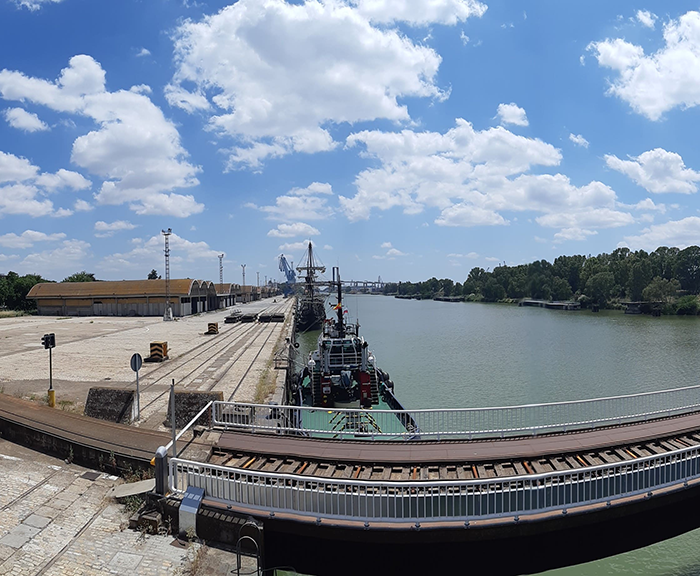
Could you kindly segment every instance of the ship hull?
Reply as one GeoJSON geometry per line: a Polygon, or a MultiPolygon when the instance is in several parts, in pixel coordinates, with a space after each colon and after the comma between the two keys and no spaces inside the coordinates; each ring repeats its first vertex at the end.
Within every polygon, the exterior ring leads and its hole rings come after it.
{"type": "Polygon", "coordinates": [[[324,300],[319,300],[315,299],[310,301],[301,301],[297,309],[296,326],[298,331],[319,330],[322,328],[325,316],[324,300]]]}

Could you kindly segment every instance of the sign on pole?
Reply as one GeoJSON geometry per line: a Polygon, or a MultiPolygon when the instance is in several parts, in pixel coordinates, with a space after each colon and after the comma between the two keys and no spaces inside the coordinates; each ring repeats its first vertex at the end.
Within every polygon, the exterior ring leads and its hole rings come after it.
{"type": "Polygon", "coordinates": [[[136,374],[136,421],[140,420],[140,400],[139,377],[139,371],[142,365],[143,361],[141,355],[135,352],[130,359],[130,364],[131,368],[136,374]]]}
{"type": "Polygon", "coordinates": [[[133,371],[138,373],[142,365],[143,361],[141,355],[137,353],[136,353],[132,355],[130,362],[131,368],[133,371]]]}

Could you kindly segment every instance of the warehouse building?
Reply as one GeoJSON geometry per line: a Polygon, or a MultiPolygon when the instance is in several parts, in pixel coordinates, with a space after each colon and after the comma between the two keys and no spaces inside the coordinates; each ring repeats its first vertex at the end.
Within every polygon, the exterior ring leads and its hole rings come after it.
{"type": "Polygon", "coordinates": [[[238,284],[226,283],[217,283],[215,286],[220,308],[224,308],[235,305],[236,301],[236,296],[240,291],[240,287],[238,284]]]}
{"type": "MultiPolygon", "coordinates": [[[[82,282],[42,283],[35,285],[28,294],[27,298],[36,300],[39,315],[76,316],[164,316],[166,304],[166,280],[157,280],[138,280],[82,282]]],[[[217,309],[219,305],[216,288],[212,282],[187,279],[170,280],[170,300],[173,316],[178,317],[217,309]]]]}

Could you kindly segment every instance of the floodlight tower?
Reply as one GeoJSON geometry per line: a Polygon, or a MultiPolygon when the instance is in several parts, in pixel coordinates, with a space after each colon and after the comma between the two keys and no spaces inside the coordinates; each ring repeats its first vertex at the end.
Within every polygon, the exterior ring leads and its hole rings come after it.
{"type": "Polygon", "coordinates": [[[166,293],[166,301],[163,319],[165,321],[172,321],[173,317],[170,299],[170,265],[169,260],[170,256],[169,237],[172,233],[172,229],[168,227],[167,231],[162,229],[162,233],[164,237],[165,245],[164,253],[165,255],[165,271],[166,293]]]}

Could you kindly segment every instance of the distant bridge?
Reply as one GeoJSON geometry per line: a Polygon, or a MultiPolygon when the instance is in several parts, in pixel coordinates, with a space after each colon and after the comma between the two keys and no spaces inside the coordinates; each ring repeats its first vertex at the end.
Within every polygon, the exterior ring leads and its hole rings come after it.
{"type": "Polygon", "coordinates": [[[377,281],[357,280],[343,280],[342,283],[343,285],[352,289],[356,289],[364,291],[369,291],[382,290],[385,286],[385,282],[382,281],[380,276],[377,281]]]}

